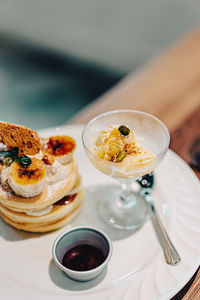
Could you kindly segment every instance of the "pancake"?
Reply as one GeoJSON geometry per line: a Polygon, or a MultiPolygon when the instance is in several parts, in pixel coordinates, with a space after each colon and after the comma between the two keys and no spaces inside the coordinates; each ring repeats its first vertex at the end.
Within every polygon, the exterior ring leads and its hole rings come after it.
{"type": "Polygon", "coordinates": [[[59,200],[64,197],[67,193],[71,191],[76,181],[77,177],[77,168],[76,163],[73,158],[72,161],[66,165],[66,177],[62,180],[50,185],[50,184],[46,185],[43,191],[40,195],[30,198],[25,198],[18,196],[11,192],[5,191],[0,185],[0,204],[8,207],[13,210],[15,209],[23,211],[30,210],[39,210],[44,208],[59,200]]]}
{"type": "Polygon", "coordinates": [[[70,214],[79,206],[81,201],[83,197],[83,191],[80,191],[79,193],[66,197],[63,198],[57,202],[53,205],[52,206],[52,210],[43,215],[39,216],[37,216],[27,215],[26,213],[13,211],[7,208],[0,204],[0,213],[1,213],[5,216],[10,219],[14,222],[21,223],[27,223],[36,224],[49,223],[54,222],[65,217],[70,214]],[[66,204],[63,202],[66,201],[66,204]]]}
{"type": "Polygon", "coordinates": [[[36,132],[23,126],[2,122],[0,122],[0,141],[2,142],[0,172],[0,215],[5,222],[17,229],[33,232],[45,232],[55,230],[71,221],[79,212],[82,205],[83,194],[81,178],[78,172],[77,164],[73,156],[74,151],[76,147],[76,142],[72,137],[66,136],[54,136],[47,139],[45,143],[41,140],[36,132]]]}
{"type": "Polygon", "coordinates": [[[42,233],[51,231],[56,230],[71,222],[75,217],[77,217],[80,212],[80,207],[78,207],[70,214],[72,215],[67,216],[60,220],[50,224],[40,225],[34,225],[30,224],[18,223],[14,222],[5,216],[1,213],[0,214],[2,218],[6,223],[19,230],[23,230],[24,231],[42,233]]]}
{"type": "MultiPolygon", "coordinates": [[[[82,179],[79,173],[76,176],[76,180],[74,185],[70,191],[67,190],[67,192],[62,198],[69,195],[72,195],[81,191],[82,187],[82,179]]],[[[16,212],[20,212],[29,213],[31,211],[37,211],[41,209],[36,209],[29,208],[23,209],[14,207],[7,205],[1,203],[0,205],[2,205],[6,208],[8,208],[8,209],[16,212]]],[[[58,201],[60,200],[56,200],[55,202],[51,203],[51,204],[46,206],[43,208],[42,209],[46,209],[44,208],[48,207],[58,201]]]]}

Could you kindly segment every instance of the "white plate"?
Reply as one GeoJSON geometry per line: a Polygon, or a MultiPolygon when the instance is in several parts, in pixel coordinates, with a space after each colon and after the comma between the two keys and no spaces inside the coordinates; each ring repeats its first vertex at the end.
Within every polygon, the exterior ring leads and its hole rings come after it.
{"type": "Polygon", "coordinates": [[[200,188],[198,179],[188,166],[172,151],[168,151],[165,159],[156,170],[156,185],[154,191],[155,202],[168,231],[182,258],[181,264],[175,267],[171,267],[165,263],[162,251],[155,235],[150,220],[141,229],[134,233],[111,229],[99,219],[95,212],[97,203],[101,196],[102,187],[117,184],[113,179],[96,170],[88,160],[83,150],[81,139],[82,126],[65,126],[59,129],[54,128],[41,131],[42,136],[61,134],[67,134],[73,136],[77,142],[76,156],[85,187],[85,195],[84,208],[80,216],[71,224],[57,231],[46,234],[33,234],[15,230],[0,220],[0,247],[1,251],[0,276],[0,299],[36,299],[40,300],[51,299],[87,300],[110,299],[116,300],[121,299],[125,300],[136,299],[146,300],[157,299],[168,299],[177,293],[189,280],[198,268],[200,261],[200,188]],[[64,230],[74,225],[82,225],[84,224],[96,226],[104,230],[113,239],[113,255],[107,269],[96,280],[85,283],[78,283],[67,278],[54,264],[51,257],[51,248],[56,237],[64,230]]]}

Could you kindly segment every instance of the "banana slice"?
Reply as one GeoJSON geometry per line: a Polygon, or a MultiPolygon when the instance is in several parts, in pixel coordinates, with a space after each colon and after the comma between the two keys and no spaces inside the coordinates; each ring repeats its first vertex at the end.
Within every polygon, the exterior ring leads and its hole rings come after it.
{"type": "Polygon", "coordinates": [[[73,153],[76,147],[76,143],[74,139],[68,136],[54,136],[47,139],[43,139],[41,140],[43,145],[44,153],[47,153],[53,155],[57,161],[59,161],[62,165],[66,164],[72,159],[73,153]]]}
{"type": "Polygon", "coordinates": [[[35,158],[31,158],[32,163],[27,167],[26,168],[21,166],[18,162],[14,161],[9,167],[8,180],[9,185],[14,192],[16,194],[26,198],[33,197],[41,193],[42,192],[45,185],[45,180],[46,172],[45,168],[43,164],[39,159],[35,158]]]}

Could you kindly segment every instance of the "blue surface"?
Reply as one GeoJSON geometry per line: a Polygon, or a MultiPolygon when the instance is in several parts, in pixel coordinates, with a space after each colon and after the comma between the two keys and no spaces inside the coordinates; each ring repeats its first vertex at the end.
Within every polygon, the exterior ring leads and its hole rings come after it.
{"type": "Polygon", "coordinates": [[[0,120],[23,124],[34,129],[60,125],[64,123],[78,111],[101,94],[116,82],[121,76],[113,74],[96,66],[91,66],[85,62],[77,61],[69,57],[62,57],[47,51],[31,48],[0,37],[0,120]]]}

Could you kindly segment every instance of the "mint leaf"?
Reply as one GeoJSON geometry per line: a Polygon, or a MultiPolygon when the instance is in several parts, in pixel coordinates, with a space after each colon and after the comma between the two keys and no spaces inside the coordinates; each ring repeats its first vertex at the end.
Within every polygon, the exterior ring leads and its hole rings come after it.
{"type": "Polygon", "coordinates": [[[27,156],[25,155],[21,155],[23,156],[16,157],[14,160],[20,164],[21,166],[26,168],[32,163],[31,159],[27,156]]]}
{"type": "Polygon", "coordinates": [[[5,151],[0,151],[0,156],[2,156],[6,158],[11,157],[12,158],[17,156],[19,152],[19,148],[17,147],[13,148],[9,150],[5,151]]]}

